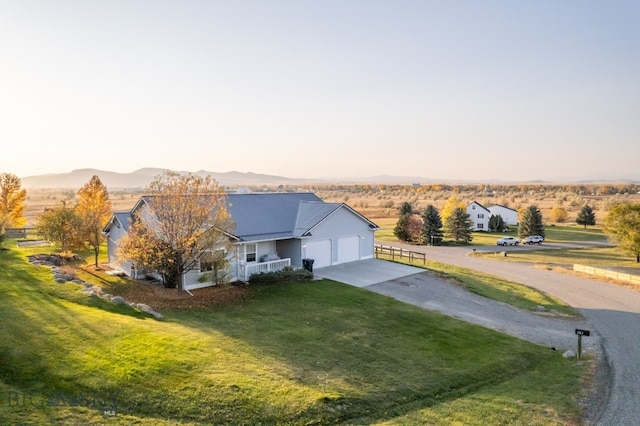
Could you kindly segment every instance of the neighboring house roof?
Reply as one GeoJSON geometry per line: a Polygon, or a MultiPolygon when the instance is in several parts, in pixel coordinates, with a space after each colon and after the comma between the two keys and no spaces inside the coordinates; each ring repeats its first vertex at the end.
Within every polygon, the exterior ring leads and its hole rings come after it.
{"type": "Polygon", "coordinates": [[[497,207],[505,209],[510,210],[517,213],[517,210],[498,204],[496,204],[489,207],[489,209],[491,209],[497,207]]]}
{"type": "Polygon", "coordinates": [[[467,207],[473,205],[473,204],[477,205],[488,212],[489,212],[489,209],[488,209],[481,204],[476,201],[474,201],[470,203],[467,207]]]}

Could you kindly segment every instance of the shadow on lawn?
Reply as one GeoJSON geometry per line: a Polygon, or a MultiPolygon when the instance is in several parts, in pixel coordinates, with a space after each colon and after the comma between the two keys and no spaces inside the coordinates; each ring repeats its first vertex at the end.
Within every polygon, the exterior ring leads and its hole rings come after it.
{"type": "Polygon", "coordinates": [[[13,251],[5,251],[0,256],[0,295],[2,299],[0,306],[0,376],[5,383],[28,389],[32,386],[43,387],[50,391],[75,391],[82,387],[77,380],[79,376],[77,372],[66,371],[62,376],[59,372],[65,364],[65,355],[68,351],[69,342],[81,342],[95,340],[100,331],[95,329],[90,322],[70,310],[66,302],[96,308],[113,313],[127,315],[139,318],[146,318],[145,314],[128,307],[114,305],[97,297],[89,297],[79,291],[80,285],[69,283],[60,284],[47,281],[50,272],[30,264],[23,258],[13,251]],[[66,324],[62,329],[52,329],[57,324],[66,324]]]}
{"type": "Polygon", "coordinates": [[[281,361],[289,371],[284,379],[312,389],[319,394],[318,401],[299,413],[293,421],[312,419],[322,422],[348,421],[361,418],[368,421],[390,419],[417,409],[427,407],[460,397],[488,385],[511,379],[529,368],[534,368],[552,357],[548,350],[525,342],[520,343],[502,334],[478,327],[359,289],[323,279],[312,283],[274,285],[255,288],[254,296],[243,305],[229,306],[219,310],[202,310],[190,312],[172,312],[172,320],[208,334],[220,332],[234,339],[245,342],[267,359],[281,361]]]}

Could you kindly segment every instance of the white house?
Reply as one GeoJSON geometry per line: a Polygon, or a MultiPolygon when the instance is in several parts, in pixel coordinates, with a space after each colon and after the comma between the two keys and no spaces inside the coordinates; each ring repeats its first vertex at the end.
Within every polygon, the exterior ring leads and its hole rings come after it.
{"type": "Polygon", "coordinates": [[[489,218],[491,214],[489,210],[476,201],[474,201],[467,205],[466,210],[472,222],[472,231],[488,231],[489,227],[489,218]]]}
{"type": "Polygon", "coordinates": [[[489,207],[488,208],[492,215],[496,216],[500,215],[506,225],[518,225],[518,212],[515,210],[505,206],[496,204],[489,207]]]}
{"type": "MultiPolygon", "coordinates": [[[[249,194],[227,194],[227,209],[236,227],[228,234],[234,243],[234,252],[230,257],[230,279],[245,281],[254,273],[273,271],[289,266],[299,268],[303,266],[303,259],[313,259],[313,268],[317,268],[365,259],[374,258],[374,233],[379,227],[359,213],[344,203],[325,203],[313,193],[251,193],[249,194]]],[[[137,210],[152,207],[143,196],[130,212],[114,214],[104,229],[108,242],[108,261],[110,266],[128,275],[136,277],[138,273],[127,260],[118,258],[117,253],[118,241],[126,234],[133,215],[137,210]]],[[[184,285],[187,290],[208,286],[210,282],[200,282],[200,277],[206,273],[199,268],[185,272],[184,285]]]]}

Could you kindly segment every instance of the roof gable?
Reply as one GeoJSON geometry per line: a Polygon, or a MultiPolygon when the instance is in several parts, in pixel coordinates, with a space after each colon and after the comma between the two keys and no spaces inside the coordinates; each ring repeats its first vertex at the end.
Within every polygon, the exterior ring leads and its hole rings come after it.
{"type": "Polygon", "coordinates": [[[112,226],[121,227],[127,232],[131,223],[131,212],[115,212],[112,216],[103,229],[103,233],[107,233],[111,228],[112,226]]]}
{"type": "Polygon", "coordinates": [[[467,207],[468,208],[470,206],[475,204],[476,205],[488,212],[490,212],[490,210],[485,207],[481,204],[476,201],[472,201],[467,207]]]}
{"type": "Polygon", "coordinates": [[[304,236],[308,231],[328,216],[342,205],[341,203],[308,202],[307,202],[301,202],[299,208],[295,226],[294,235],[298,237],[304,236]]]}

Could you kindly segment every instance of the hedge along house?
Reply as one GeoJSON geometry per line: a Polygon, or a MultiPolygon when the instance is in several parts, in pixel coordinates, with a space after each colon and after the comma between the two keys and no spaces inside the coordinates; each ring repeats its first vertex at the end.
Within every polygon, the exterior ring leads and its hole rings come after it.
{"type": "MultiPolygon", "coordinates": [[[[227,233],[233,242],[233,253],[229,253],[229,274],[232,281],[247,281],[252,274],[280,270],[288,266],[301,269],[304,259],[312,259],[314,268],[374,258],[374,233],[379,227],[359,213],[344,203],[326,203],[312,193],[249,193],[249,194],[227,194],[227,209],[236,227],[227,233]]],[[[104,229],[108,244],[108,262],[111,267],[135,278],[149,274],[153,275],[153,271],[137,271],[130,262],[117,256],[118,241],[126,234],[134,213],[150,206],[143,196],[130,212],[114,214],[104,229]]],[[[207,267],[196,262],[197,268],[185,272],[184,285],[187,290],[210,286],[212,282],[202,282],[201,277],[208,272],[207,267]]]]}

